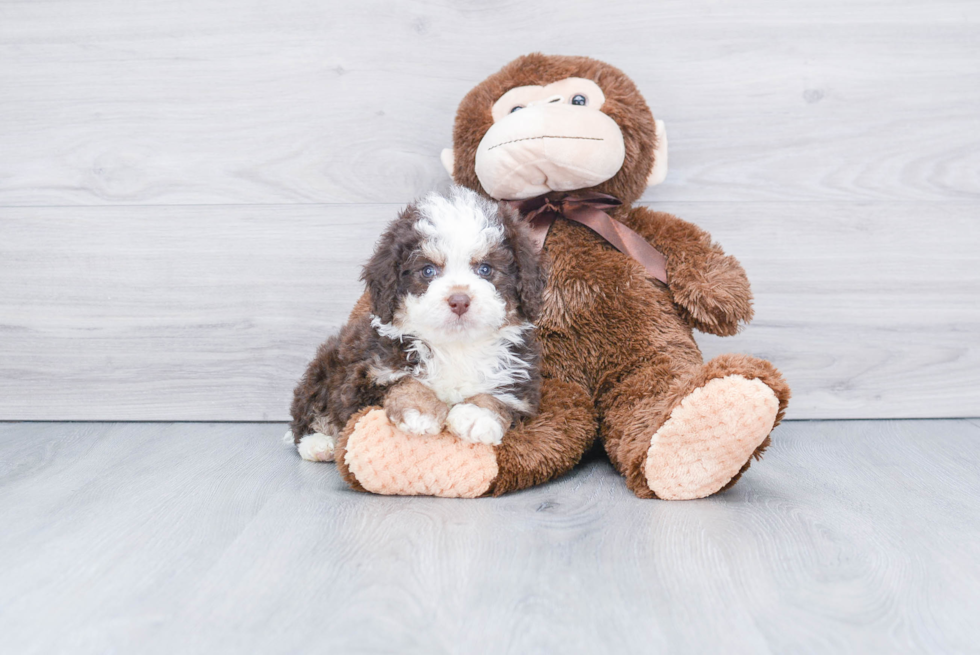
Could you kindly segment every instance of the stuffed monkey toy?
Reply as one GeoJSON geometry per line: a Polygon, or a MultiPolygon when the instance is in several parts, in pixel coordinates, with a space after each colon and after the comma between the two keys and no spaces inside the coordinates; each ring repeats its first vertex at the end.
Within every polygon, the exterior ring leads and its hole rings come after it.
{"type": "MultiPolygon", "coordinates": [[[[634,205],[648,185],[661,181],[666,172],[667,143],[663,129],[632,82],[621,70],[590,58],[531,54],[513,61],[472,89],[459,104],[451,148],[441,158],[455,182],[496,200],[510,201],[524,213],[538,237],[549,276],[537,332],[543,350],[542,393],[539,415],[510,429],[499,446],[461,443],[450,435],[414,438],[396,431],[379,408],[367,408],[352,417],[336,445],[336,462],[346,481],[356,489],[388,494],[423,494],[464,497],[501,494],[554,479],[574,467],[597,437],[629,488],[640,498],[699,499],[731,487],[770,443],[770,433],[783,417],[791,392],[778,371],[768,362],[745,355],[723,355],[704,363],[691,331],[733,336],[752,317],[751,290],[743,268],[701,229],[674,216],[634,205]]],[[[298,397],[293,409],[295,435],[314,431],[315,415],[298,397]]],[[[368,312],[369,303],[362,297],[353,314],[368,312]]]]}

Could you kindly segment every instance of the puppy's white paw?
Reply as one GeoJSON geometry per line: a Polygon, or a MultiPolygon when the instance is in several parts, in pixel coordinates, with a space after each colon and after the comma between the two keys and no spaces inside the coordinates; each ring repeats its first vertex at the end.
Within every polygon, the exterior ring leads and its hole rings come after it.
{"type": "Polygon", "coordinates": [[[413,409],[409,409],[404,411],[401,422],[398,423],[396,427],[401,431],[420,435],[433,435],[442,432],[443,425],[436,419],[429,415],[423,414],[417,410],[413,409]]]}
{"type": "Polygon", "coordinates": [[[456,405],[450,410],[447,421],[450,430],[462,440],[467,442],[494,445],[500,444],[505,431],[498,415],[491,411],[472,404],[462,403],[456,405]]]}
{"type": "Polygon", "coordinates": [[[303,437],[297,445],[297,451],[302,458],[311,461],[318,461],[327,462],[334,461],[334,454],[337,438],[319,433],[313,433],[303,437]]]}

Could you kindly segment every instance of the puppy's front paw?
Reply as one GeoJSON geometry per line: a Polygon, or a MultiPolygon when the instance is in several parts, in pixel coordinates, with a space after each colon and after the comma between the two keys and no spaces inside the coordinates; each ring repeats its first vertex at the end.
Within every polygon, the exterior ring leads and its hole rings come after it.
{"type": "MultiPolygon", "coordinates": [[[[440,433],[443,427],[443,423],[436,418],[427,414],[422,413],[416,409],[407,409],[402,412],[400,417],[393,422],[398,429],[405,432],[422,435],[432,435],[440,433]]],[[[389,416],[390,421],[393,417],[389,416]]]]}
{"type": "Polygon", "coordinates": [[[463,441],[493,445],[500,444],[505,431],[499,416],[494,412],[469,403],[456,404],[450,411],[447,420],[448,428],[463,441]]]}

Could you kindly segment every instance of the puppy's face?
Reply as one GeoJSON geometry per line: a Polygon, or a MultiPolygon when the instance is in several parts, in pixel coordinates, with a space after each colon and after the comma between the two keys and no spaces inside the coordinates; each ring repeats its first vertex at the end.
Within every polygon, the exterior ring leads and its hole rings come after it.
{"type": "Polygon", "coordinates": [[[496,205],[463,188],[455,187],[448,198],[433,194],[407,208],[385,234],[362,276],[370,289],[374,314],[400,331],[436,343],[471,339],[489,335],[506,325],[535,319],[544,280],[529,238],[515,216],[501,214],[496,205]]]}

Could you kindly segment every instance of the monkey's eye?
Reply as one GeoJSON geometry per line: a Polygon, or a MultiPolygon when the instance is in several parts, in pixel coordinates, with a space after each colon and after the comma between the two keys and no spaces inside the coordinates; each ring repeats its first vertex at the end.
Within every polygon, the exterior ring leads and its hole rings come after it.
{"type": "Polygon", "coordinates": [[[519,105],[514,107],[510,110],[510,113],[513,113],[523,108],[524,107],[519,105]]]}
{"type": "Polygon", "coordinates": [[[587,104],[587,99],[583,94],[578,94],[573,96],[571,100],[571,105],[584,106],[587,104]]]}
{"type": "Polygon", "coordinates": [[[492,267],[489,264],[483,263],[478,265],[476,269],[477,274],[482,277],[487,278],[491,275],[493,271],[492,267]]]}
{"type": "Polygon", "coordinates": [[[423,278],[428,279],[432,279],[438,274],[439,270],[435,265],[429,264],[422,268],[420,272],[423,278]]]}

